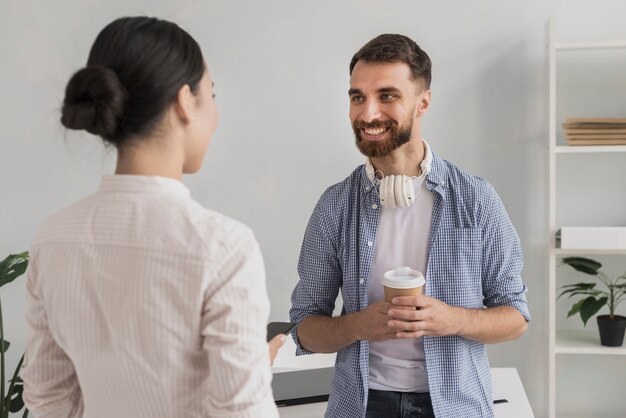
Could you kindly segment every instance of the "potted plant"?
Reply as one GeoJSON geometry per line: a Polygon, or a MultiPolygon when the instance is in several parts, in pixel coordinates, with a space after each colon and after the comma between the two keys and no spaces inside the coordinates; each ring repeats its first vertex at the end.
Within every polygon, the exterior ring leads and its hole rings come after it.
{"type": "Polygon", "coordinates": [[[612,279],[600,270],[602,264],[592,259],[581,257],[566,257],[561,260],[563,265],[567,265],[580,272],[596,277],[604,287],[604,289],[595,288],[597,283],[586,283],[582,282],[562,286],[563,291],[558,297],[568,294],[568,298],[576,296],[582,296],[572,307],[568,313],[568,318],[579,313],[585,327],[590,318],[606,305],[609,311],[609,315],[598,315],[597,320],[602,345],[614,347],[622,346],[626,327],[626,317],[614,314],[616,309],[620,303],[626,296],[626,273],[616,278],[612,279]]]}
{"type": "MultiPolygon", "coordinates": [[[[0,358],[1,362],[0,367],[0,418],[8,418],[10,412],[19,412],[25,406],[22,399],[23,383],[19,376],[19,372],[22,366],[24,356],[22,355],[14,372],[11,380],[5,382],[5,353],[11,344],[4,339],[1,299],[0,302],[0,358]],[[5,383],[9,384],[7,385],[5,393],[5,383]]],[[[10,255],[0,263],[0,287],[10,283],[25,272],[28,264],[29,256],[28,252],[24,252],[19,254],[10,255]]],[[[23,418],[28,416],[28,410],[24,410],[23,418]]]]}

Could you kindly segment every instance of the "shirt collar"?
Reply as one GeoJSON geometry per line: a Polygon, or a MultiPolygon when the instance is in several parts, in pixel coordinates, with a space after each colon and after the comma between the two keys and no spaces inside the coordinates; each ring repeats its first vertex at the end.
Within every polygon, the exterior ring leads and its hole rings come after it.
{"type": "Polygon", "coordinates": [[[448,167],[444,160],[443,160],[433,153],[431,168],[429,172],[426,177],[426,185],[429,190],[434,190],[438,188],[438,187],[445,188],[447,184],[448,167]]]}
{"type": "Polygon", "coordinates": [[[131,175],[104,175],[101,181],[99,191],[102,193],[169,193],[185,197],[190,197],[190,190],[180,181],[175,179],[157,176],[131,175]]]}

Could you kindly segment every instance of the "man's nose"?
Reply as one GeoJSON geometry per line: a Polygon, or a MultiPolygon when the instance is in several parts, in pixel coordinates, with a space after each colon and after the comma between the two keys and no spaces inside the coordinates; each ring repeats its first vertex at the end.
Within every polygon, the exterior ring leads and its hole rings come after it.
{"type": "Polygon", "coordinates": [[[366,103],[362,115],[362,120],[367,123],[370,123],[381,118],[382,115],[379,108],[378,104],[374,101],[369,101],[371,102],[366,103]]]}

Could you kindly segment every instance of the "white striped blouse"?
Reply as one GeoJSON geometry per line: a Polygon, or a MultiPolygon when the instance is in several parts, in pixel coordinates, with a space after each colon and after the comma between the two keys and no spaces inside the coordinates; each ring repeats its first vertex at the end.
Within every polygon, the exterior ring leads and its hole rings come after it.
{"type": "Polygon", "coordinates": [[[262,256],[251,230],[242,224],[202,207],[190,198],[189,191],[180,181],[159,177],[116,175],[104,177],[97,193],[58,213],[41,227],[34,240],[27,277],[27,320],[31,333],[22,374],[25,404],[35,417],[120,418],[124,417],[179,418],[195,417],[262,418],[279,417],[272,395],[268,347],[265,341],[269,307],[262,256]]]}

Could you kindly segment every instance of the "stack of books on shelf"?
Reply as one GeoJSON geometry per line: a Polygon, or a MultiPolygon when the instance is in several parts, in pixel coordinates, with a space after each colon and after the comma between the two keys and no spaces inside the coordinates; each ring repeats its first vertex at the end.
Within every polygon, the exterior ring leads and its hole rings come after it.
{"type": "Polygon", "coordinates": [[[565,135],[568,145],[626,145],[626,118],[599,118],[569,117],[563,125],[565,131],[565,135]]]}

